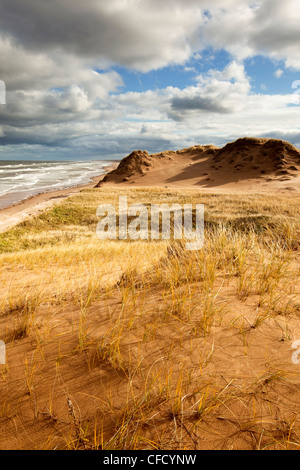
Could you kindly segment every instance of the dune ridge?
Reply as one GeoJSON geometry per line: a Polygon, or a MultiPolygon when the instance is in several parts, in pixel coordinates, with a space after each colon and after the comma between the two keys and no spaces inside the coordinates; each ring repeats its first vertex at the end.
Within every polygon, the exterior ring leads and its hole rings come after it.
{"type": "Polygon", "coordinates": [[[202,188],[213,188],[241,190],[246,189],[265,189],[270,190],[279,188],[289,190],[299,191],[300,159],[300,151],[289,142],[278,139],[273,139],[249,137],[245,137],[226,144],[222,149],[211,145],[199,145],[175,151],[165,151],[151,155],[146,151],[136,150],[122,160],[116,169],[106,174],[104,178],[95,187],[100,187],[103,183],[116,184],[131,184],[141,186],[164,186],[168,185],[191,186],[197,186],[202,188]]]}

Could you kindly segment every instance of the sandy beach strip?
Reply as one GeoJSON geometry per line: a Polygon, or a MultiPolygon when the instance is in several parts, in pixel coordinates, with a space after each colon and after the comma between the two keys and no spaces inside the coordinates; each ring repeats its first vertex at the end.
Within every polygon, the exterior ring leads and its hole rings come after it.
{"type": "Polygon", "coordinates": [[[9,229],[22,222],[28,218],[39,214],[45,210],[53,206],[57,202],[79,192],[83,189],[92,188],[109,172],[117,166],[119,162],[116,162],[116,164],[112,164],[108,167],[105,168],[105,173],[98,176],[93,177],[91,181],[87,184],[80,185],[73,187],[60,190],[45,192],[30,197],[18,203],[0,210],[0,233],[4,232],[9,229]]]}

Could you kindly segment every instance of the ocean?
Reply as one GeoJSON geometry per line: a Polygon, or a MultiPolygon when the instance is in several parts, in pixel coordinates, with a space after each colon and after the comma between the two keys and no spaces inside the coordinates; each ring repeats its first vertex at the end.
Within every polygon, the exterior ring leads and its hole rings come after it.
{"type": "Polygon", "coordinates": [[[89,183],[93,177],[103,174],[106,167],[111,165],[112,161],[105,161],[68,161],[52,162],[22,161],[0,161],[0,209],[4,208],[21,201],[31,196],[46,192],[59,190],[89,183]]]}

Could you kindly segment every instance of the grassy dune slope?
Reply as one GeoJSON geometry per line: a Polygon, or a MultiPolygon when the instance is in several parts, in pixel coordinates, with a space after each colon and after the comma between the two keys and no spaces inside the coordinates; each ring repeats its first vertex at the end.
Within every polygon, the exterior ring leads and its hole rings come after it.
{"type": "Polygon", "coordinates": [[[300,338],[300,197],[275,195],[216,195],[184,190],[98,188],[85,190],[42,214],[0,235],[0,338],[7,343],[7,364],[0,366],[0,448],[35,449],[290,449],[300,447],[300,366],[292,364],[292,342],[300,338]],[[119,195],[128,195],[128,203],[203,203],[206,209],[205,248],[200,251],[187,253],[177,241],[100,241],[96,236],[96,206],[105,203],[117,204],[119,195]]]}

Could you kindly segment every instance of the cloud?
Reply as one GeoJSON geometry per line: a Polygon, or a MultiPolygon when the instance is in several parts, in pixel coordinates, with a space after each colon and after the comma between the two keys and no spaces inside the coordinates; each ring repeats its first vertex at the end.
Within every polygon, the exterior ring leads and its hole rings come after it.
{"type": "Polygon", "coordinates": [[[250,90],[250,83],[245,73],[244,66],[233,61],[222,71],[211,70],[207,75],[198,77],[198,83],[196,87],[188,87],[183,90],[178,90],[172,99],[170,116],[176,119],[183,119],[186,114],[194,113],[194,111],[199,111],[224,114],[236,112],[241,109],[250,90]]]}
{"type": "Polygon", "coordinates": [[[226,49],[238,59],[260,54],[264,54],[286,61],[287,66],[300,68],[300,52],[298,47],[300,36],[299,22],[300,16],[298,0],[265,0],[256,4],[249,0],[227,0],[226,2],[217,0],[143,0],[103,0],[52,0],[51,2],[31,0],[2,0],[1,6],[0,29],[5,35],[32,52],[39,53],[41,49],[50,53],[65,54],[88,59],[97,66],[102,68],[111,64],[120,64],[143,71],[147,71],[173,64],[181,64],[208,45],[226,49]]]}
{"type": "MultiPolygon", "coordinates": [[[[287,107],[295,101],[295,96],[273,96],[254,94],[243,64],[244,59],[261,53],[275,61],[284,61],[285,66],[300,70],[300,31],[299,27],[300,11],[297,0],[268,0],[253,2],[249,0],[140,0],[54,0],[2,0],[0,22],[0,79],[5,81],[7,88],[7,104],[0,108],[0,142],[4,151],[13,155],[36,148],[39,155],[44,147],[45,154],[55,155],[55,147],[62,154],[84,156],[122,156],[132,149],[145,147],[150,151],[191,145],[197,143],[219,143],[240,135],[259,135],[278,128],[279,121],[282,135],[290,131],[291,139],[298,139],[297,127],[299,107],[287,107]],[[214,52],[220,49],[227,51],[231,57],[227,67],[198,75],[193,86],[170,87],[142,92],[127,92],[121,74],[112,69],[116,65],[144,72],[178,64],[182,66],[182,71],[195,73],[196,65],[206,48],[214,52]]],[[[279,79],[283,71],[278,67],[275,74],[279,79]]]]}
{"type": "Polygon", "coordinates": [[[284,2],[280,0],[265,0],[254,5],[252,2],[236,2],[236,8],[229,8],[226,1],[226,7],[214,10],[214,2],[212,2],[210,19],[206,23],[201,34],[205,42],[217,48],[224,48],[234,56],[240,60],[260,54],[267,56],[276,60],[285,60],[286,67],[290,67],[300,70],[300,51],[298,46],[300,39],[300,31],[299,27],[300,13],[299,4],[298,0],[288,0],[284,2]]]}
{"type": "Polygon", "coordinates": [[[0,28],[9,37],[13,37],[18,43],[32,51],[55,51],[59,54],[65,53],[84,58],[89,58],[96,66],[103,67],[110,64],[120,64],[145,71],[165,66],[171,63],[182,63],[189,58],[194,48],[198,48],[197,33],[199,26],[202,22],[201,8],[194,1],[186,2],[179,1],[171,2],[161,2],[145,0],[87,0],[83,2],[79,0],[52,0],[51,2],[31,0],[3,0],[1,7],[0,28]]]}
{"type": "Polygon", "coordinates": [[[277,69],[275,72],[275,77],[277,78],[281,78],[282,74],[283,76],[284,71],[281,69],[277,69]]]}

